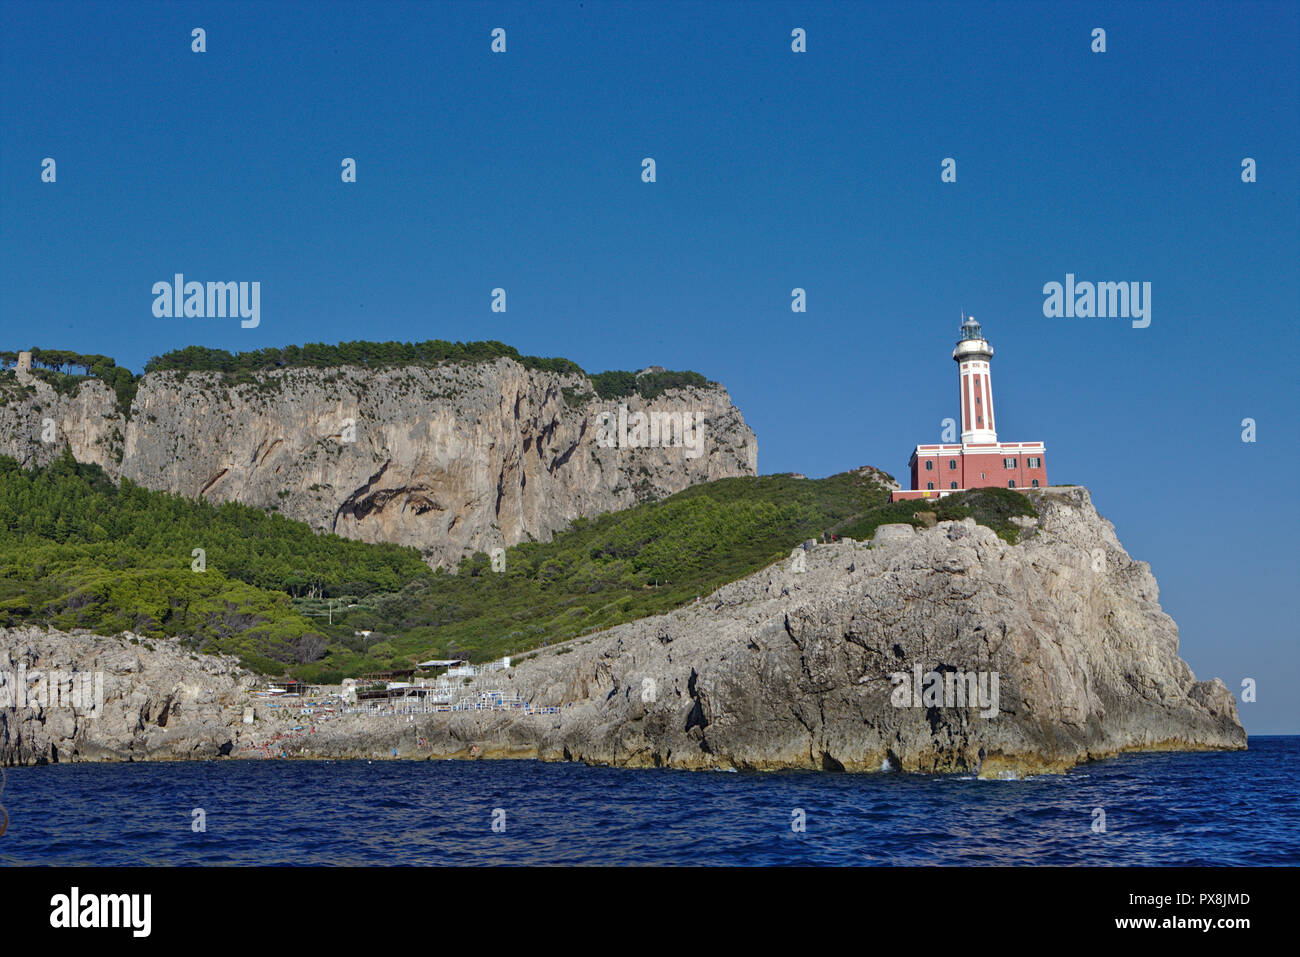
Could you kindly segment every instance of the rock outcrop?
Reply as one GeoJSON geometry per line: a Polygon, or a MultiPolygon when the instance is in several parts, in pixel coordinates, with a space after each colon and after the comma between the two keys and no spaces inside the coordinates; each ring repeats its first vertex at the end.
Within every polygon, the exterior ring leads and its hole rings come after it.
{"type": "Polygon", "coordinates": [[[27,464],[46,464],[68,445],[75,458],[102,466],[113,479],[217,502],[232,501],[276,510],[315,528],[370,542],[394,542],[420,548],[431,564],[453,566],[468,554],[529,540],[545,541],[575,518],[617,510],[705,481],[757,473],[757,441],[723,387],[674,389],[652,399],[601,400],[584,375],[542,372],[503,357],[492,362],[369,370],[352,366],[324,369],[295,368],[259,374],[254,384],[225,385],[219,373],[151,373],[141,378],[129,419],[121,413],[108,386],[89,379],[72,395],[60,394],[40,379],[20,371],[4,386],[0,404],[0,452],[27,464]],[[702,447],[601,447],[600,413],[617,412],[620,401],[633,413],[687,413],[704,418],[702,447]]]}
{"type": "Polygon", "coordinates": [[[1131,560],[1082,487],[1034,492],[1040,518],[1028,521],[1015,547],[969,519],[918,531],[907,525],[881,527],[870,544],[845,542],[817,546],[676,611],[549,649],[511,669],[506,686],[538,706],[560,706],[559,714],[530,716],[497,712],[438,715],[417,727],[436,755],[534,756],[616,765],[754,769],[801,768],[977,773],[993,777],[1062,770],[1080,762],[1133,750],[1245,748],[1246,739],[1231,692],[1218,680],[1199,682],[1178,655],[1177,626],[1157,605],[1158,587],[1147,563],[1131,560]],[[958,699],[909,694],[931,673],[974,678],[964,707],[958,699]],[[979,688],[994,698],[971,705],[979,688]]]}
{"type": "Polygon", "coordinates": [[[1040,517],[1024,520],[1020,543],[1012,546],[969,519],[920,530],[898,525],[878,528],[871,543],[810,544],[792,556],[683,608],[545,649],[469,685],[468,694],[496,687],[554,713],[527,714],[520,710],[435,713],[412,718],[342,716],[289,739],[276,737],[276,715],[254,727],[238,725],[239,705],[251,679],[226,660],[200,658],[169,645],[150,651],[123,640],[0,629],[0,665],[98,662],[118,675],[107,683],[108,710],[121,716],[105,723],[0,710],[0,762],[47,760],[53,745],[61,760],[206,756],[226,750],[237,757],[271,738],[275,754],[316,757],[530,757],[617,765],[691,768],[954,772],[1006,777],[1066,769],[1080,762],[1134,750],[1244,748],[1246,739],[1232,695],[1220,681],[1199,682],[1178,655],[1177,627],[1159,608],[1157,584],[1147,564],[1131,560],[1082,487],[1031,492],[1040,517]],[[954,678],[935,685],[929,674],[954,678]]]}
{"type": "Polygon", "coordinates": [[[29,627],[0,630],[0,765],[94,761],[211,759],[234,752],[233,741],[256,676],[241,668],[234,658],[196,654],[171,640],[155,641],[130,635],[103,637],[81,632],[67,633],[29,627]]]}

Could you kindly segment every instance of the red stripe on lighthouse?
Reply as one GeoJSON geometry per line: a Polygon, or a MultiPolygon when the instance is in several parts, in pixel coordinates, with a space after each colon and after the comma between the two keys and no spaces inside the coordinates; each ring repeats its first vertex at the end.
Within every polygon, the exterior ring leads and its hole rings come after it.
{"type": "Polygon", "coordinates": [[[963,364],[960,378],[961,390],[961,404],[963,412],[963,429],[968,432],[971,427],[971,419],[969,393],[969,376],[963,364]]]}

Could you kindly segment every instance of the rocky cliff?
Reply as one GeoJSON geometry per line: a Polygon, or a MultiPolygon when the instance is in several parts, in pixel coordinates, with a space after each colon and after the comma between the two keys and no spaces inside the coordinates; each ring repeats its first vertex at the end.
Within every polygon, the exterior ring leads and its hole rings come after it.
{"type": "MultiPolygon", "coordinates": [[[[969,519],[919,530],[903,525],[882,526],[869,544],[845,541],[809,548],[678,610],[546,649],[503,672],[476,679],[467,694],[495,687],[557,712],[488,711],[430,714],[413,719],[344,716],[275,746],[276,752],[317,757],[534,757],[618,765],[696,768],[948,771],[1000,776],[1062,770],[1080,762],[1133,750],[1243,748],[1246,740],[1231,692],[1218,680],[1199,682],[1178,655],[1177,627],[1160,609],[1156,582],[1147,564],[1131,560],[1082,487],[1032,492],[1040,517],[1025,520],[1019,544],[1012,546],[969,519]]],[[[226,701],[238,679],[192,662],[188,673],[212,693],[178,699],[171,677],[151,685],[149,665],[130,671],[127,742],[141,741],[164,699],[175,721],[195,721],[203,751],[224,734],[209,731],[212,705],[226,701]]],[[[63,727],[61,746],[22,717],[25,739],[89,755],[63,727]]],[[[250,730],[230,726],[236,755],[273,732],[270,725],[250,730]]],[[[33,642],[32,631],[0,632],[0,666],[8,646],[33,642]]],[[[0,723],[0,755],[16,756],[12,737],[0,723]]]]}
{"type": "Polygon", "coordinates": [[[61,394],[45,382],[19,370],[0,385],[0,452],[28,465],[49,463],[67,445],[78,460],[100,464],[115,479],[126,478],[151,489],[269,508],[321,530],[372,542],[394,542],[419,547],[432,564],[454,565],[466,554],[533,539],[545,541],[576,517],[600,514],[676,492],[699,481],[757,473],[757,441],[722,387],[674,389],[652,399],[600,400],[585,375],[537,371],[503,357],[491,362],[371,370],[350,366],[327,369],[287,369],[259,374],[252,384],[229,385],[215,372],[156,372],[141,377],[129,419],[118,409],[113,392],[99,380],[86,380],[73,395],[61,394]],[[689,414],[703,419],[698,451],[663,439],[648,448],[649,435],[602,443],[601,412],[617,413],[621,401],[629,413],[689,414]]]}
{"type": "Polygon", "coordinates": [[[0,765],[88,761],[201,759],[230,754],[248,696],[257,679],[232,658],[196,654],[173,641],[154,642],[129,635],[109,637],[26,628],[0,629],[0,765]]]}
{"type": "Polygon", "coordinates": [[[1131,560],[1082,487],[1034,492],[1039,518],[1028,521],[1015,547],[968,519],[918,531],[907,525],[882,526],[871,543],[820,544],[676,612],[624,626],[547,651],[513,668],[505,685],[536,705],[559,705],[559,714],[530,716],[490,711],[440,716],[418,727],[437,755],[534,756],[618,765],[699,768],[806,768],[977,773],[998,776],[1061,770],[1087,760],[1134,750],[1245,748],[1233,696],[1219,679],[1200,683],[1178,655],[1177,625],[1159,608],[1157,584],[1147,564],[1131,560]]]}

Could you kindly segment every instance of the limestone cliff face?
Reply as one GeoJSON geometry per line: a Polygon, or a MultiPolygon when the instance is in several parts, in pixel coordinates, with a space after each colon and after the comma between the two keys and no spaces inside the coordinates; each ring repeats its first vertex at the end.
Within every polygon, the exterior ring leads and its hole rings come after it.
{"type": "Polygon", "coordinates": [[[86,381],[74,396],[59,396],[47,383],[21,373],[6,388],[0,411],[0,452],[32,465],[49,462],[68,444],[77,459],[102,465],[112,477],[189,496],[269,507],[321,530],[372,542],[394,542],[419,547],[433,564],[455,565],[465,554],[531,539],[545,541],[576,517],[600,514],[673,493],[700,481],[757,473],[757,441],[723,388],[678,389],[649,401],[637,396],[624,400],[630,412],[690,413],[704,418],[703,443],[698,456],[686,447],[601,447],[599,415],[618,411],[618,401],[599,400],[585,376],[538,372],[505,358],[490,363],[370,370],[353,367],[284,370],[262,374],[254,385],[225,386],[217,373],[153,373],[142,378],[129,421],[116,410],[112,392],[99,381],[86,381]],[[41,441],[48,420],[54,424],[54,442],[41,441]]]}

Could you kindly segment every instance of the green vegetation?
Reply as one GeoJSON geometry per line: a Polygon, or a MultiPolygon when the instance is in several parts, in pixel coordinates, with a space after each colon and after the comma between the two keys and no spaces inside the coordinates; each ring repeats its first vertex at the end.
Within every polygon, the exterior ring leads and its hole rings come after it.
{"type": "MultiPolygon", "coordinates": [[[[93,377],[103,380],[115,393],[117,406],[124,416],[129,418],[131,405],[137,390],[138,379],[129,369],[117,366],[114,359],[102,355],[82,354],[70,351],[32,348],[32,374],[52,385],[59,394],[74,395],[86,378],[93,377]]],[[[0,363],[8,364],[16,363],[18,352],[0,350],[0,363]]]]}
{"type": "Polygon", "coordinates": [[[481,553],[461,563],[457,575],[438,573],[379,600],[376,618],[399,654],[466,655],[480,660],[533,648],[678,607],[788,555],[794,545],[881,506],[889,493],[865,478],[851,473],[813,482],[782,476],[726,479],[693,487],[669,498],[589,520],[579,519],[550,543],[524,543],[506,550],[506,571],[494,574],[487,556],[481,553]]]}
{"type": "Polygon", "coordinates": [[[398,366],[430,366],[448,362],[467,364],[490,362],[503,357],[515,360],[527,368],[564,374],[582,374],[582,369],[570,360],[520,355],[516,349],[497,341],[471,342],[467,343],[430,340],[419,343],[379,342],[356,341],[336,344],[312,343],[301,346],[272,347],[234,354],[224,350],[192,346],[166,353],[150,360],[145,367],[145,373],[170,370],[186,372],[216,371],[236,381],[252,381],[254,374],[285,368],[332,368],[344,366],[375,368],[398,366]]]}
{"type": "Polygon", "coordinates": [[[705,388],[715,384],[698,373],[690,371],[676,372],[672,371],[652,372],[640,374],[624,371],[607,371],[589,377],[598,396],[603,399],[614,399],[638,394],[647,399],[652,399],[671,389],[692,387],[705,388]]]}
{"type": "Polygon", "coordinates": [[[185,636],[205,650],[239,654],[253,667],[275,670],[321,658],[327,644],[313,622],[293,607],[291,596],[387,593],[431,572],[415,550],[392,545],[375,546],[314,532],[309,526],[232,502],[219,506],[141,488],[126,480],[117,488],[97,466],[76,463],[67,451],[46,469],[23,470],[14,459],[0,456],[0,626],[36,621],[62,628],[82,627],[110,633],[127,629],[152,637],[185,636]],[[202,549],[205,572],[193,572],[194,549],[202,549]]]}
{"type": "Polygon", "coordinates": [[[815,481],[785,475],[727,479],[699,485],[663,500],[589,520],[578,520],[548,543],[529,542],[507,549],[505,571],[494,573],[484,553],[467,558],[455,574],[430,571],[414,550],[391,545],[371,545],[313,532],[307,525],[232,502],[218,506],[124,484],[117,489],[96,466],[78,464],[66,455],[45,469],[27,470],[0,456],[0,626],[29,622],[110,632],[132,629],[148,637],[179,636],[205,650],[235,653],[260,671],[290,671],[308,681],[328,681],[434,657],[462,656],[479,661],[516,653],[678,607],[788,555],[797,543],[826,534],[867,539],[881,523],[923,524],[920,513],[933,511],[940,520],[972,517],[1014,542],[1013,516],[1036,514],[1028,498],[1011,490],[983,489],[930,502],[887,502],[888,494],[867,472],[850,472],[815,481]],[[208,570],[200,574],[191,570],[193,548],[204,548],[208,570]]]}
{"type": "Polygon", "coordinates": [[[1037,511],[1028,497],[1015,490],[992,487],[971,490],[934,500],[914,500],[897,502],[847,523],[843,527],[842,536],[862,540],[870,538],[879,525],[904,522],[919,527],[925,523],[914,516],[927,512],[933,512],[937,521],[959,521],[968,517],[974,518],[977,523],[988,527],[1010,544],[1016,544],[1021,528],[1010,520],[1016,516],[1036,517],[1037,511]]]}

